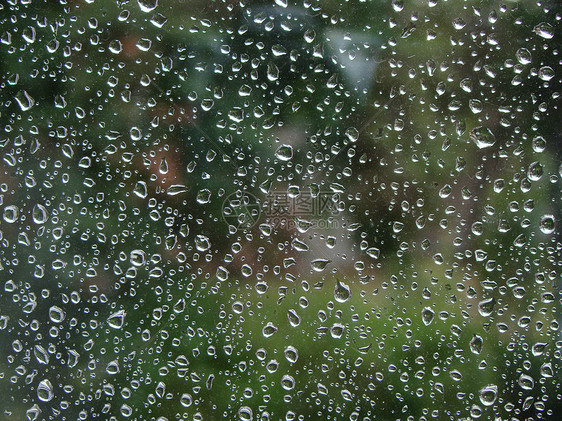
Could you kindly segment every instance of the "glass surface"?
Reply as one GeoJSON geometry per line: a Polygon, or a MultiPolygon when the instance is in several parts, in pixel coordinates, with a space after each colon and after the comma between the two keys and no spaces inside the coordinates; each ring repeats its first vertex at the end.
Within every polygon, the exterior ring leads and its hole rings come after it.
{"type": "Polygon", "coordinates": [[[0,405],[2,420],[106,419],[111,420],[365,420],[554,419],[562,413],[561,381],[560,292],[562,259],[560,71],[560,4],[556,1],[485,1],[437,0],[351,1],[63,0],[57,1],[5,0],[0,5],[0,405]]]}

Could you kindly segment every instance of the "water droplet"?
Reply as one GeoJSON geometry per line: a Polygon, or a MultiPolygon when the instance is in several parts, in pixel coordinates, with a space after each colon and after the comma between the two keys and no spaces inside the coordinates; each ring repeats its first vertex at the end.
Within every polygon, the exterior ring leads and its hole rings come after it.
{"type": "Polygon", "coordinates": [[[556,226],[555,219],[553,215],[545,215],[541,217],[540,224],[540,230],[545,234],[550,234],[554,233],[556,226]]]}
{"type": "Polygon", "coordinates": [[[120,54],[123,48],[122,43],[118,40],[113,40],[109,43],[108,48],[108,49],[111,53],[116,54],[120,54]]]}
{"type": "Polygon", "coordinates": [[[345,132],[346,137],[352,142],[356,142],[359,138],[359,131],[354,127],[349,127],[345,132]]]}
{"type": "Polygon", "coordinates": [[[489,406],[493,405],[497,398],[498,391],[498,387],[495,385],[491,384],[484,387],[480,390],[479,395],[480,400],[484,406],[489,406]]]}
{"type": "Polygon", "coordinates": [[[427,307],[424,307],[421,314],[424,325],[429,326],[432,322],[434,318],[434,312],[431,308],[427,307]]]}
{"type": "Polygon", "coordinates": [[[527,48],[521,48],[517,50],[516,56],[519,62],[520,63],[524,65],[531,63],[532,59],[532,56],[530,52],[527,48]]]}
{"type": "Polygon", "coordinates": [[[480,302],[479,301],[478,310],[480,315],[484,317],[489,317],[492,313],[493,312],[496,301],[493,297],[490,299],[484,300],[480,302]]]}
{"type": "Polygon", "coordinates": [[[331,336],[335,339],[340,339],[345,331],[345,327],[343,324],[339,323],[334,323],[331,328],[330,331],[331,336]]]}
{"type": "Polygon", "coordinates": [[[39,383],[39,384],[37,388],[37,395],[39,399],[40,400],[44,402],[48,402],[52,400],[54,396],[53,388],[52,384],[49,380],[45,379],[39,383]]]}
{"type": "Polygon", "coordinates": [[[20,91],[16,94],[15,99],[20,107],[22,111],[26,111],[30,109],[35,103],[35,101],[30,95],[27,91],[23,90],[21,91],[20,91]]]}
{"type": "Polygon", "coordinates": [[[284,375],[281,380],[281,385],[283,389],[287,390],[291,390],[293,389],[295,385],[295,381],[293,377],[289,375],[284,375]]]}
{"type": "Polygon", "coordinates": [[[482,351],[483,345],[483,341],[482,337],[478,335],[474,335],[469,344],[471,352],[475,354],[480,354],[482,351]]]}
{"type": "Polygon", "coordinates": [[[334,297],[337,302],[343,303],[349,300],[351,293],[349,286],[337,279],[334,292],[334,297]]]}
{"type": "Polygon", "coordinates": [[[296,327],[300,324],[301,320],[295,310],[291,309],[289,311],[288,309],[287,315],[289,322],[292,327],[296,327]]]}
{"type": "Polygon", "coordinates": [[[285,357],[289,363],[293,364],[297,362],[299,356],[298,351],[294,346],[287,346],[284,351],[285,357]]]}
{"type": "Polygon", "coordinates": [[[179,184],[175,184],[168,187],[167,192],[168,195],[173,196],[183,193],[187,192],[189,189],[187,186],[179,184]]]}
{"type": "Polygon", "coordinates": [[[525,374],[521,374],[519,378],[518,383],[521,388],[525,390],[530,390],[534,388],[534,379],[530,376],[525,374]]]}
{"type": "Polygon", "coordinates": [[[133,192],[135,195],[143,199],[147,197],[148,193],[147,184],[143,181],[138,181],[135,186],[133,192]]]}
{"type": "Polygon", "coordinates": [[[555,73],[551,66],[544,66],[539,69],[539,78],[544,81],[550,81],[553,77],[554,79],[555,73]]]}
{"type": "Polygon", "coordinates": [[[17,206],[13,205],[9,205],[4,208],[3,215],[4,220],[8,223],[15,223],[18,219],[19,212],[19,208],[17,206]]]}
{"type": "Polygon", "coordinates": [[[121,329],[124,323],[125,315],[126,317],[126,313],[124,310],[120,310],[108,316],[107,322],[110,327],[114,329],[121,329]]]}
{"type": "Polygon", "coordinates": [[[223,282],[227,280],[229,276],[229,271],[225,268],[223,266],[219,266],[217,269],[216,274],[217,279],[223,282]]]}
{"type": "Polygon", "coordinates": [[[552,39],[554,36],[554,30],[551,24],[543,22],[534,27],[533,32],[534,32],[541,37],[545,39],[552,39]]]}
{"type": "Polygon", "coordinates": [[[268,322],[264,328],[262,329],[262,333],[264,337],[268,338],[275,334],[278,330],[278,329],[273,323],[269,322],[268,322]]]}
{"type": "Polygon", "coordinates": [[[494,145],[496,141],[495,137],[490,129],[482,126],[475,127],[470,133],[470,137],[480,150],[482,149],[490,147],[494,145]]]}
{"type": "Polygon", "coordinates": [[[332,260],[322,259],[315,259],[317,260],[313,260],[311,264],[313,270],[317,272],[319,272],[323,271],[326,267],[331,261],[332,260]]]}
{"type": "Polygon", "coordinates": [[[241,268],[241,273],[244,277],[248,277],[252,275],[252,268],[247,264],[243,264],[241,268]]]}
{"type": "Polygon", "coordinates": [[[291,244],[294,250],[301,252],[305,252],[309,250],[309,248],[307,244],[299,240],[295,239],[294,239],[291,244]]]}
{"type": "Polygon", "coordinates": [[[292,159],[293,155],[293,150],[292,146],[285,144],[284,144],[279,147],[275,153],[275,155],[279,160],[284,161],[288,161],[292,159]]]}
{"type": "Polygon", "coordinates": [[[130,128],[129,133],[131,140],[136,141],[140,140],[142,137],[142,132],[138,127],[134,126],[130,128]]]}
{"type": "Polygon", "coordinates": [[[64,321],[66,316],[65,312],[59,307],[57,306],[51,306],[49,310],[49,319],[55,323],[60,323],[64,321]]]}
{"type": "Polygon", "coordinates": [[[541,365],[540,372],[542,377],[550,378],[554,376],[554,371],[552,367],[552,363],[548,362],[541,365]]]}
{"type": "Polygon", "coordinates": [[[197,195],[196,200],[199,204],[205,204],[209,203],[211,196],[211,192],[207,189],[203,189],[199,191],[197,195]]]}
{"type": "Polygon", "coordinates": [[[193,398],[192,398],[191,394],[185,393],[181,396],[180,400],[180,404],[184,407],[186,408],[191,406],[193,402],[193,398]]]}
{"type": "Polygon", "coordinates": [[[142,250],[138,249],[134,249],[136,250],[131,251],[129,260],[132,265],[138,267],[140,267],[144,265],[146,260],[146,253],[142,250]]]}
{"type": "Polygon", "coordinates": [[[466,24],[466,23],[463,18],[458,17],[460,18],[455,18],[453,21],[453,26],[456,30],[460,30],[464,28],[466,24]]]}
{"type": "Polygon", "coordinates": [[[539,162],[532,162],[529,167],[527,174],[529,179],[532,181],[539,181],[543,175],[544,171],[542,164],[539,162]]]}
{"type": "Polygon", "coordinates": [[[453,369],[449,374],[452,380],[457,381],[463,380],[462,379],[462,373],[456,369],[453,369]]]}
{"type": "Polygon", "coordinates": [[[304,40],[309,44],[313,42],[316,37],[316,34],[314,30],[312,29],[308,29],[304,34],[304,40]]]}
{"type": "Polygon", "coordinates": [[[33,209],[32,214],[32,216],[34,223],[39,224],[43,224],[47,221],[48,217],[47,209],[42,205],[40,204],[36,204],[33,209]]]}
{"type": "Polygon", "coordinates": [[[120,372],[119,365],[117,360],[112,360],[114,361],[109,362],[106,368],[106,372],[111,375],[114,375],[119,373],[120,372]]]}
{"type": "Polygon", "coordinates": [[[195,243],[197,250],[202,252],[205,251],[209,250],[211,246],[209,238],[203,235],[197,235],[195,238],[195,243]]]}
{"type": "Polygon", "coordinates": [[[145,13],[148,13],[154,10],[158,5],[158,0],[137,0],[141,11],[145,13]]]}
{"type": "Polygon", "coordinates": [[[238,418],[242,421],[252,421],[253,419],[253,412],[251,408],[247,406],[243,406],[239,409],[238,414],[238,418]]]}
{"type": "Polygon", "coordinates": [[[35,345],[34,350],[34,355],[39,363],[47,365],[48,363],[49,365],[49,355],[47,351],[40,345],[35,345]]]}
{"type": "Polygon", "coordinates": [[[538,342],[532,346],[532,353],[535,357],[543,355],[545,349],[548,343],[538,342]]]}

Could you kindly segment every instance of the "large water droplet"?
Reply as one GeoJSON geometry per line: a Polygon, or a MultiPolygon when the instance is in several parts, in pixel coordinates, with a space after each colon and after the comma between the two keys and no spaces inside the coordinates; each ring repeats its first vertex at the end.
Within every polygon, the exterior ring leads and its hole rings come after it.
{"type": "Polygon", "coordinates": [[[293,150],[292,146],[285,144],[283,144],[276,150],[275,155],[279,160],[284,161],[288,161],[292,159],[293,155],[293,150]]]}
{"type": "Polygon", "coordinates": [[[484,300],[479,303],[478,308],[479,314],[484,317],[489,317],[492,313],[493,312],[496,301],[494,298],[484,300]]]}
{"type": "Polygon", "coordinates": [[[556,226],[555,221],[555,219],[553,215],[545,215],[541,217],[540,224],[540,230],[545,234],[552,234],[555,230],[556,226]]]}
{"type": "Polygon", "coordinates": [[[209,238],[203,235],[197,235],[195,238],[195,243],[197,250],[202,252],[205,251],[209,250],[211,246],[209,238]]]}
{"type": "Polygon", "coordinates": [[[292,327],[296,327],[300,324],[301,320],[299,315],[297,314],[295,310],[291,309],[289,311],[288,309],[287,315],[289,322],[292,327]]]}
{"type": "Polygon", "coordinates": [[[475,354],[480,354],[482,350],[483,345],[483,341],[482,337],[478,335],[474,335],[469,344],[471,352],[475,354]]]}
{"type": "Polygon", "coordinates": [[[23,90],[21,91],[20,91],[16,94],[15,98],[22,111],[26,111],[30,109],[35,103],[35,101],[27,91],[23,90]]]}
{"type": "Polygon", "coordinates": [[[495,137],[490,129],[482,126],[475,127],[470,133],[470,137],[480,150],[482,149],[490,147],[494,145],[496,141],[495,137]]]}
{"type": "Polygon", "coordinates": [[[158,5],[158,0],[137,0],[141,11],[145,13],[148,13],[154,10],[158,5]]]}
{"type": "Polygon", "coordinates": [[[554,30],[551,24],[543,22],[534,27],[533,32],[534,32],[541,37],[545,39],[552,39],[554,36],[554,30]]]}
{"type": "Polygon", "coordinates": [[[59,307],[57,306],[51,306],[49,310],[49,317],[52,322],[56,323],[60,323],[64,321],[66,316],[65,312],[59,307]]]}
{"type": "Polygon", "coordinates": [[[44,402],[48,402],[52,400],[54,396],[53,388],[52,384],[49,380],[45,379],[39,383],[39,384],[37,388],[37,395],[39,399],[40,400],[44,402]]]}
{"type": "Polygon", "coordinates": [[[110,327],[114,329],[121,329],[124,323],[125,315],[126,317],[126,313],[124,310],[120,310],[108,316],[107,322],[110,327]]]}
{"type": "Polygon", "coordinates": [[[323,271],[326,267],[331,261],[332,260],[322,259],[315,259],[317,260],[313,260],[311,264],[313,270],[317,272],[319,272],[323,271]]]}
{"type": "Polygon", "coordinates": [[[337,302],[343,303],[349,300],[351,293],[349,286],[337,279],[334,292],[334,297],[337,302]]]}
{"type": "Polygon", "coordinates": [[[11,224],[16,222],[18,218],[19,213],[19,209],[17,206],[13,205],[9,205],[4,208],[3,217],[6,222],[11,224]]]}
{"type": "Polygon", "coordinates": [[[519,378],[518,383],[521,388],[525,390],[530,390],[534,388],[534,379],[530,376],[525,374],[521,374],[519,378]]]}
{"type": "Polygon", "coordinates": [[[343,324],[339,323],[334,323],[331,328],[330,331],[331,336],[336,339],[340,339],[345,331],[345,327],[343,324]]]}
{"type": "Polygon", "coordinates": [[[297,362],[299,356],[298,351],[294,346],[287,346],[284,351],[285,357],[289,363],[293,364],[297,362]]]}
{"type": "Polygon", "coordinates": [[[269,321],[263,329],[262,328],[262,333],[264,337],[268,338],[275,334],[278,330],[278,328],[270,322],[269,321]]]}
{"type": "Polygon", "coordinates": [[[498,391],[498,387],[495,385],[490,384],[482,388],[479,393],[479,397],[482,404],[486,406],[490,406],[493,405],[497,398],[498,391]]]}
{"type": "Polygon", "coordinates": [[[33,209],[32,214],[33,221],[37,224],[43,224],[47,221],[48,215],[47,210],[44,206],[40,204],[36,204],[33,209]]]}
{"type": "Polygon", "coordinates": [[[434,312],[431,308],[427,307],[424,307],[421,314],[422,316],[422,322],[427,326],[431,324],[434,318],[434,312]]]}

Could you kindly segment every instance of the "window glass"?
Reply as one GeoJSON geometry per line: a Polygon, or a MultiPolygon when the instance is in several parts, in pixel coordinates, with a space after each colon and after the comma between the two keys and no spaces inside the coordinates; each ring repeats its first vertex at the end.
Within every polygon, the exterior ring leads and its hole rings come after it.
{"type": "Polygon", "coordinates": [[[97,419],[118,420],[365,420],[552,419],[561,412],[560,337],[561,232],[560,5],[557,1],[335,0],[216,1],[200,0],[6,0],[0,4],[0,405],[5,420],[97,419]]]}

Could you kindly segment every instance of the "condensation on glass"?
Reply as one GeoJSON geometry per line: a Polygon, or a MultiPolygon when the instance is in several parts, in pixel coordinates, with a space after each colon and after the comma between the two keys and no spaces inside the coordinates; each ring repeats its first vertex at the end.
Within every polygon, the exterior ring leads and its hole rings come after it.
{"type": "Polygon", "coordinates": [[[103,419],[168,420],[365,420],[552,419],[562,411],[560,360],[561,211],[560,34],[561,7],[557,1],[333,0],[217,1],[189,0],[5,0],[0,7],[0,409],[5,420],[103,419]]]}

